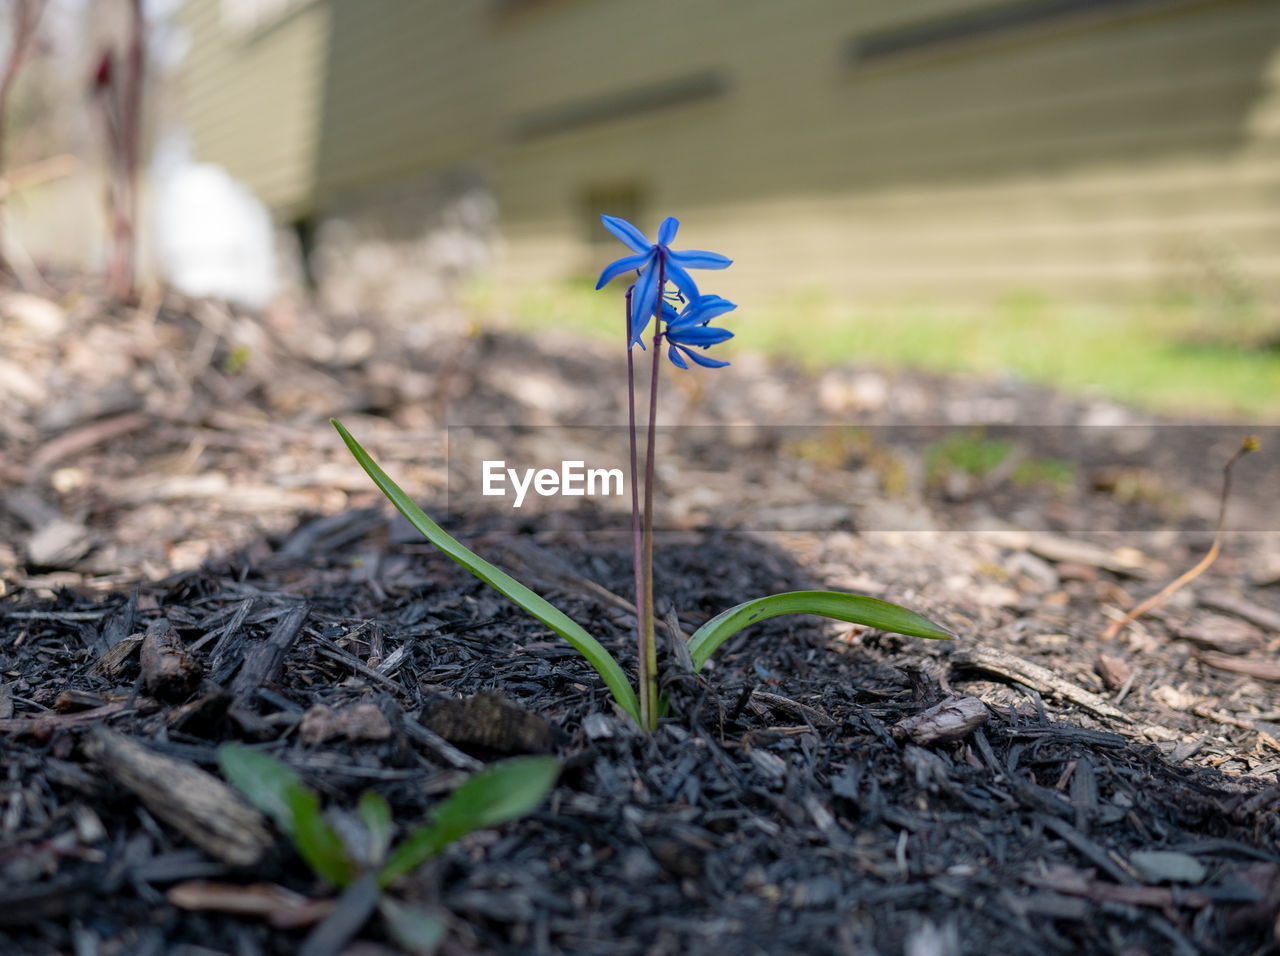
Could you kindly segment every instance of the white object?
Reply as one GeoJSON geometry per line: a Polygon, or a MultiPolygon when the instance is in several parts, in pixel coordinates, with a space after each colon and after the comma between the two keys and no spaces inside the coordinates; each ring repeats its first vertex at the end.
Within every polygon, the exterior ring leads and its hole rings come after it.
{"type": "Polygon", "coordinates": [[[277,281],[273,226],[269,212],[247,187],[231,178],[221,167],[178,157],[175,150],[156,162],[154,215],[156,260],[162,276],[174,286],[189,295],[218,297],[251,308],[264,308],[273,298],[277,281]]]}

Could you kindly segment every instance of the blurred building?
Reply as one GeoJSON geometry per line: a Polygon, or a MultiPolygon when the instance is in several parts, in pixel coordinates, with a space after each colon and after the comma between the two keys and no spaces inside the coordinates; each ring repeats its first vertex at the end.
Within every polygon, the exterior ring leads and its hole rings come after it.
{"type": "Polygon", "coordinates": [[[491,260],[512,283],[592,275],[621,248],[597,224],[602,210],[630,218],[652,235],[661,216],[678,215],[687,227],[676,244],[723,250],[739,263],[716,288],[727,295],[826,291],[841,298],[981,301],[1022,290],[1075,299],[1176,292],[1213,282],[1267,296],[1280,292],[1280,3],[1268,0],[637,0],[187,0],[183,17],[191,42],[184,73],[185,102],[197,159],[221,164],[295,230],[315,276],[339,302],[417,301],[491,260]]]}

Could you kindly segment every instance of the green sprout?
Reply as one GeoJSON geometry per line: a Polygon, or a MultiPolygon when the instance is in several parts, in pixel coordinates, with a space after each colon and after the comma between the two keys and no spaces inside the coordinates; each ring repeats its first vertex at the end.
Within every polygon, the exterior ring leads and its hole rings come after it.
{"type": "Polygon", "coordinates": [[[414,952],[433,952],[443,937],[446,923],[439,910],[400,902],[384,892],[396,882],[442,852],[451,843],[476,830],[491,827],[529,814],[543,802],[562,769],[556,758],[540,756],[516,758],[499,762],[471,776],[434,809],[430,818],[392,849],[392,815],[386,800],[372,790],[361,794],[356,814],[364,832],[360,847],[351,846],[322,813],[319,796],[293,769],[269,755],[232,742],[219,747],[216,755],[223,774],[255,807],[270,817],[317,876],[347,893],[370,892],[389,932],[399,945],[414,952]]]}

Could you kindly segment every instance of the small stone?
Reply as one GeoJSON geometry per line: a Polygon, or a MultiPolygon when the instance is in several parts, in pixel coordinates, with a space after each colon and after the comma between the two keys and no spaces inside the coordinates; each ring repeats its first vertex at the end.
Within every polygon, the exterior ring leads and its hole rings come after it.
{"type": "Polygon", "coordinates": [[[42,527],[28,539],[26,547],[28,565],[35,569],[69,568],[89,551],[92,543],[87,527],[79,523],[57,518],[42,527]]]}
{"type": "Polygon", "coordinates": [[[1130,855],[1130,863],[1143,879],[1149,883],[1180,883],[1195,885],[1202,883],[1207,874],[1207,869],[1197,858],[1184,853],[1165,851],[1137,851],[1130,855]]]}
{"type": "Polygon", "coordinates": [[[594,741],[606,739],[611,739],[614,735],[614,726],[608,716],[599,712],[590,714],[583,720],[582,727],[588,738],[594,741]]]}

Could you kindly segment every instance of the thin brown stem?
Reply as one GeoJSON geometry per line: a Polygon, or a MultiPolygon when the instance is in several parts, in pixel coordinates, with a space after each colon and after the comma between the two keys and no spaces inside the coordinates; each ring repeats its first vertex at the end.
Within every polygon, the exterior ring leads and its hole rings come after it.
{"type": "Polygon", "coordinates": [[[1101,640],[1108,641],[1114,639],[1128,624],[1161,603],[1205,571],[1216,559],[1220,552],[1221,537],[1225,520],[1227,503],[1230,491],[1232,466],[1245,454],[1259,448],[1257,437],[1249,436],[1225,464],[1219,512],[1215,533],[1210,549],[1197,564],[1158,592],[1135,607],[1122,618],[1112,623],[1103,634],[1101,640]]]}

